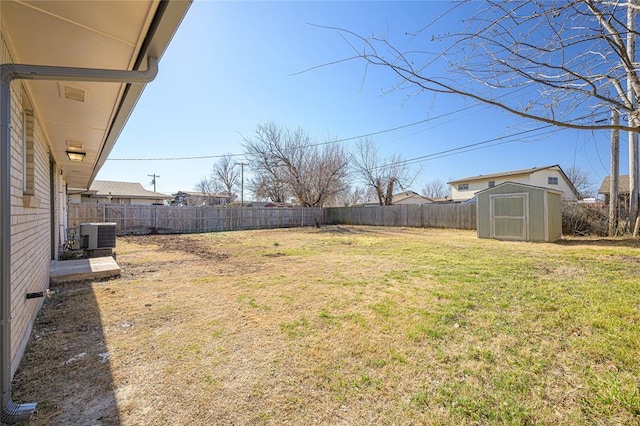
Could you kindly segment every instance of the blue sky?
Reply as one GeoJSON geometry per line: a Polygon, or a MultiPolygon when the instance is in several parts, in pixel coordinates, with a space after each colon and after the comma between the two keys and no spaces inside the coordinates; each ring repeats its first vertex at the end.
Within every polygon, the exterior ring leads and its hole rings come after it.
{"type": "MultiPolygon", "coordinates": [[[[215,158],[151,161],[146,158],[212,157],[228,153],[242,154],[243,135],[249,137],[258,124],[270,121],[289,128],[302,127],[314,140],[345,139],[380,132],[372,138],[383,154],[399,153],[406,159],[430,156],[414,165],[422,170],[412,189],[419,192],[427,181],[437,180],[446,181],[463,177],[560,163],[565,169],[575,164],[590,174],[591,179],[597,186],[608,173],[610,133],[566,130],[550,134],[530,133],[481,145],[476,149],[451,155],[432,155],[462,146],[500,138],[541,126],[534,122],[526,122],[504,112],[456,97],[425,93],[412,96],[407,91],[393,90],[398,81],[390,70],[366,68],[363,62],[351,61],[315,68],[353,55],[353,50],[337,31],[314,25],[345,28],[362,35],[384,35],[400,46],[412,47],[406,34],[420,29],[451,7],[451,3],[436,1],[410,2],[224,2],[195,0],[161,61],[159,75],[146,89],[97,179],[139,182],[151,190],[149,174],[158,174],[157,191],[166,193],[193,189],[198,180],[210,172],[215,158]],[[393,131],[384,131],[421,121],[425,122],[393,131]]],[[[463,13],[440,20],[428,30],[435,34],[462,27],[463,13]]],[[[621,174],[627,174],[626,138],[624,134],[621,143],[621,174]]],[[[343,143],[347,149],[354,147],[354,140],[343,143]]],[[[436,43],[426,49],[438,49],[436,43]]]]}

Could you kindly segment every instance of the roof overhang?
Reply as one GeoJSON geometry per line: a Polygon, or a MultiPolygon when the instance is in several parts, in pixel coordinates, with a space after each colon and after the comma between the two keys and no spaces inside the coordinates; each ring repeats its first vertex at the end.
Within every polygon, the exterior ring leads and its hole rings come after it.
{"type": "MultiPolygon", "coordinates": [[[[39,65],[122,70],[146,70],[148,56],[160,58],[190,6],[190,0],[93,1],[89,2],[67,1],[35,1],[3,0],[0,4],[2,35],[11,55],[3,58],[4,62],[39,65]]],[[[87,189],[106,160],[144,88],[143,84],[71,82],[24,80],[26,102],[33,111],[43,133],[43,137],[49,145],[51,156],[61,170],[69,188],[87,189]],[[67,151],[85,153],[82,162],[69,159],[67,151]]]]}

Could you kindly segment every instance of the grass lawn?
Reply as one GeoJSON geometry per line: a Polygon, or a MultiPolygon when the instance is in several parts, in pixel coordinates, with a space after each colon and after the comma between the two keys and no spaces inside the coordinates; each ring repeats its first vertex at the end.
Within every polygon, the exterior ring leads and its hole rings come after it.
{"type": "Polygon", "coordinates": [[[270,230],[118,239],[117,254],[124,275],[117,280],[63,286],[59,295],[45,303],[14,385],[14,401],[39,401],[40,410],[34,424],[122,424],[126,425],[353,424],[640,424],[640,246],[639,242],[578,239],[549,244],[505,242],[477,239],[474,231],[360,227],[330,227],[321,229],[270,230]]]}

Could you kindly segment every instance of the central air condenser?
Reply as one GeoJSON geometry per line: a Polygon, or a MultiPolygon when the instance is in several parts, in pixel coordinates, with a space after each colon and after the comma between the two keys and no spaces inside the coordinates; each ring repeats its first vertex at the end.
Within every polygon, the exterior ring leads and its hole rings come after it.
{"type": "Polygon", "coordinates": [[[82,223],[80,226],[80,235],[82,239],[82,248],[90,250],[97,249],[116,248],[116,223],[82,223]]]}

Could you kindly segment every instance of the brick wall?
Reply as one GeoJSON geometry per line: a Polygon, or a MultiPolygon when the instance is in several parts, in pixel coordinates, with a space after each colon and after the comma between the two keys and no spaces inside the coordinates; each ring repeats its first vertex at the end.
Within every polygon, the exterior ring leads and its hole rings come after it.
{"type": "MultiPolygon", "coordinates": [[[[25,299],[26,293],[42,291],[48,287],[51,255],[51,191],[49,150],[47,141],[39,124],[37,114],[31,107],[25,86],[19,81],[13,81],[11,88],[11,257],[12,361],[12,375],[17,368],[27,343],[34,319],[42,303],[42,299],[25,299]]],[[[2,40],[2,63],[11,62],[10,48],[2,40]]],[[[62,182],[55,182],[54,189],[61,186],[62,182]]]]}

